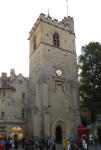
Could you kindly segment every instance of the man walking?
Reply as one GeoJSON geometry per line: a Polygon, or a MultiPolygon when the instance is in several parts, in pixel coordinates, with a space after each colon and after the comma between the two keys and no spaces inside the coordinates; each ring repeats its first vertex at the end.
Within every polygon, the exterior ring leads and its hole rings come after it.
{"type": "Polygon", "coordinates": [[[93,145],[93,136],[90,132],[90,144],[93,145]]]}

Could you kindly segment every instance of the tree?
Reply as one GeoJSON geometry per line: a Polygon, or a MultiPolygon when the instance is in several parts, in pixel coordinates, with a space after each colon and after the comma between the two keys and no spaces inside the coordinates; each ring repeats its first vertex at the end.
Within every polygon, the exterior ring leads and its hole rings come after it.
{"type": "Polygon", "coordinates": [[[91,112],[93,118],[93,116],[94,112],[101,110],[101,44],[97,42],[90,42],[88,45],[82,46],[81,50],[81,54],[78,58],[78,68],[80,73],[79,74],[79,85],[80,97],[82,104],[83,107],[87,109],[87,110],[91,112]]]}

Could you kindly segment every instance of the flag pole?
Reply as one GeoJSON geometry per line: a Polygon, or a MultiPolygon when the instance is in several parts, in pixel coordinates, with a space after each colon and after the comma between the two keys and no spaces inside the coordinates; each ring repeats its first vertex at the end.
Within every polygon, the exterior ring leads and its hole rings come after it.
{"type": "Polygon", "coordinates": [[[67,4],[67,19],[68,17],[68,0],[66,0],[67,4]]]}

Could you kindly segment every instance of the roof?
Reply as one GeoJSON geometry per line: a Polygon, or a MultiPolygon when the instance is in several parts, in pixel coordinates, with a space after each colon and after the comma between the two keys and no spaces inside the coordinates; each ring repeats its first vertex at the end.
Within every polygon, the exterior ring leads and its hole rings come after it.
{"type": "Polygon", "coordinates": [[[6,89],[17,90],[12,86],[10,86],[10,85],[6,83],[7,84],[3,84],[0,89],[6,89]]]}

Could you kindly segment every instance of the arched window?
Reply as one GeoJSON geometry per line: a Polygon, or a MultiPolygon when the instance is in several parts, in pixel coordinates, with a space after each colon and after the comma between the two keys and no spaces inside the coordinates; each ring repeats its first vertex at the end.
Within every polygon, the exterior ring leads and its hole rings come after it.
{"type": "Polygon", "coordinates": [[[36,48],[36,37],[34,35],[33,42],[33,52],[36,48]]]}
{"type": "Polygon", "coordinates": [[[53,45],[59,47],[59,36],[56,32],[53,36],[53,45]]]}

